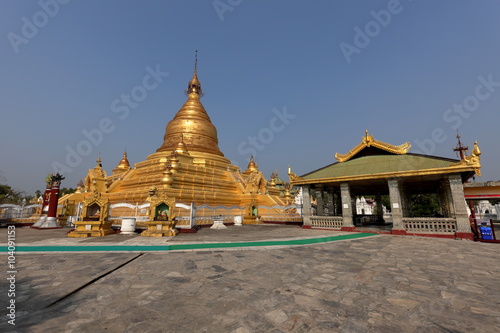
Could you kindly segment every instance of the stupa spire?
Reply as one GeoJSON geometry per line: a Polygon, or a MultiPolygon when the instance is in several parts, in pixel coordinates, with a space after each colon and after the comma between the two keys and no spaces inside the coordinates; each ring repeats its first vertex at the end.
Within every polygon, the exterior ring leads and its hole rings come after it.
{"type": "Polygon", "coordinates": [[[194,156],[198,153],[208,153],[224,157],[218,146],[217,131],[206,111],[200,101],[200,97],[203,92],[197,74],[197,52],[196,52],[193,77],[189,82],[187,92],[188,96],[187,100],[171,121],[167,124],[163,144],[156,152],[171,151],[178,149],[179,139],[182,134],[182,142],[185,146],[187,151],[194,156]]]}
{"type": "Polygon", "coordinates": [[[197,58],[198,50],[196,50],[195,55],[195,59],[193,76],[189,83],[188,84],[188,88],[186,89],[186,93],[188,94],[195,93],[201,96],[203,95],[203,90],[202,92],[201,84],[197,76],[197,58]]]}

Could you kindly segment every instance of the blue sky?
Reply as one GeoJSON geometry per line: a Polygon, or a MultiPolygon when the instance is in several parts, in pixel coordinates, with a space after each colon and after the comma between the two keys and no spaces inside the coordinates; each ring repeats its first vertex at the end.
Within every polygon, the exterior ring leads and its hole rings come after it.
{"type": "Polygon", "coordinates": [[[500,179],[499,131],[500,123],[500,2],[494,1],[277,1],[219,0],[191,1],[96,1],[66,0],[0,1],[0,108],[0,174],[6,183],[17,189],[31,193],[44,187],[44,178],[56,166],[63,167],[66,178],[61,186],[74,187],[94,165],[99,152],[108,173],[117,165],[126,147],[131,164],[142,161],[162,145],[165,127],[186,100],[184,92],[193,70],[194,50],[199,49],[198,73],[205,93],[202,102],[218,130],[219,146],[223,153],[236,164],[245,167],[252,152],[267,178],[275,168],[285,180],[287,167],[291,165],[295,173],[302,174],[334,162],[334,153],[345,153],[359,143],[367,128],[377,139],[397,145],[409,140],[413,145],[410,151],[455,158],[456,129],[470,148],[477,139],[482,152],[482,181],[500,179]],[[122,94],[136,97],[129,108],[122,100],[122,94]],[[144,77],[156,71],[157,80],[147,79],[148,90],[144,88],[144,77]],[[67,159],[72,149],[80,158],[67,159]],[[83,133],[93,133],[93,144],[83,133]]]}

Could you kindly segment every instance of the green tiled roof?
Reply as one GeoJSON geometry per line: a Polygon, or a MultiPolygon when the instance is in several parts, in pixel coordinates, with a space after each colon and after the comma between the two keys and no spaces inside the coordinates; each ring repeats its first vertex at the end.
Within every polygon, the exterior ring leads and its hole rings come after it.
{"type": "Polygon", "coordinates": [[[407,154],[403,155],[375,155],[356,158],[342,163],[338,162],[325,167],[302,176],[305,180],[326,178],[345,177],[385,173],[400,172],[415,171],[429,169],[439,169],[448,167],[459,161],[456,160],[431,156],[412,154],[407,154]]]}

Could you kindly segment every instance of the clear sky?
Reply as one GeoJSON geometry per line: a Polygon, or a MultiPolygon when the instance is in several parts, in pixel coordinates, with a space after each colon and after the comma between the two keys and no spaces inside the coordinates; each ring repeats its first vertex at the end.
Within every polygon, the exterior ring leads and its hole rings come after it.
{"type": "Polygon", "coordinates": [[[500,121],[500,1],[408,1],[305,1],[301,0],[263,1],[249,0],[159,1],[111,1],[53,0],[25,1],[3,0],[0,4],[0,174],[8,185],[31,194],[44,188],[44,178],[58,166],[66,177],[61,186],[72,187],[94,166],[99,152],[108,175],[118,163],[125,148],[132,164],[142,161],[162,145],[165,127],[186,100],[184,91],[192,75],[195,49],[199,49],[198,74],[205,93],[202,102],[218,130],[219,148],[235,164],[246,167],[251,152],[267,178],[276,168],[284,180],[288,164],[299,175],[334,162],[334,153],[345,153],[359,143],[366,128],[379,140],[398,145],[408,141],[413,144],[410,151],[453,158],[457,128],[464,143],[471,147],[477,139],[482,152],[482,181],[500,179],[499,129],[500,121]]]}

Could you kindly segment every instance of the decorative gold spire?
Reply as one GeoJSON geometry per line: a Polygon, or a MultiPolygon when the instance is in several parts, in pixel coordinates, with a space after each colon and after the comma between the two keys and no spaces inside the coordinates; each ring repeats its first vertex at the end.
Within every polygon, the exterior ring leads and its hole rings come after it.
{"type": "Polygon", "coordinates": [[[100,152],[98,155],[98,159],[96,161],[96,167],[98,167],[102,168],[102,161],[100,157],[100,152]]]}
{"type": "Polygon", "coordinates": [[[457,135],[456,137],[458,141],[457,146],[454,148],[452,149],[459,155],[461,160],[464,160],[465,158],[465,154],[468,150],[468,146],[464,146],[461,142],[460,140],[461,136],[460,137],[459,133],[457,129],[457,135]]]}
{"type": "Polygon", "coordinates": [[[197,76],[197,59],[196,57],[193,77],[188,85],[188,99],[170,122],[167,124],[163,144],[156,152],[176,150],[179,142],[179,136],[183,134],[183,142],[191,154],[198,152],[203,153],[207,153],[224,156],[218,146],[217,130],[211,122],[210,118],[200,101],[200,95],[202,92],[201,85],[197,76]]]}
{"type": "Polygon", "coordinates": [[[246,173],[257,171],[259,171],[258,169],[258,165],[255,163],[253,155],[251,155],[250,161],[245,172],[246,173]]]}
{"type": "Polygon", "coordinates": [[[183,134],[181,132],[179,142],[176,147],[175,152],[179,154],[189,155],[188,149],[187,148],[184,142],[183,138],[183,134]]]}
{"type": "Polygon", "coordinates": [[[122,169],[126,170],[130,169],[130,164],[127,158],[127,154],[125,151],[121,160],[117,166],[116,169],[122,169]]]}
{"type": "Polygon", "coordinates": [[[203,96],[203,92],[201,86],[201,84],[197,76],[197,56],[198,52],[196,49],[195,58],[194,71],[193,76],[189,83],[188,84],[188,88],[186,89],[186,93],[188,94],[195,93],[201,96],[203,96]]]}

